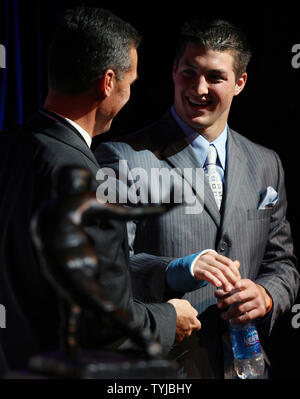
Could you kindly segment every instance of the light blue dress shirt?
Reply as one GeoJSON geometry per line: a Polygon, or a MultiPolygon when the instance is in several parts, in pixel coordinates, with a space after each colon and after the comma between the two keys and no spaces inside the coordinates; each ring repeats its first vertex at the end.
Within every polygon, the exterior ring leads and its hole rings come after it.
{"type": "MultiPolygon", "coordinates": [[[[174,106],[171,109],[171,114],[186,136],[192,147],[201,166],[204,167],[204,166],[208,153],[210,143],[215,146],[218,155],[216,168],[224,184],[226,157],[226,146],[228,131],[228,126],[227,124],[222,132],[214,141],[210,142],[183,121],[175,111],[174,106]]],[[[170,263],[166,269],[166,281],[169,288],[174,292],[183,293],[195,290],[208,284],[206,281],[197,280],[194,278],[193,269],[194,264],[199,256],[210,250],[206,249],[197,253],[180,258],[170,263]]]]}

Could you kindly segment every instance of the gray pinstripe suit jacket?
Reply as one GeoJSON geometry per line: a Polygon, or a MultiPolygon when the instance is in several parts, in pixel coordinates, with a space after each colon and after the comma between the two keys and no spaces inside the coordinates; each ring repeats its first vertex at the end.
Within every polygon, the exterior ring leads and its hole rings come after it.
{"type": "MultiPolygon", "coordinates": [[[[197,252],[204,249],[211,248],[226,256],[240,261],[240,270],[242,277],[251,279],[265,287],[273,299],[273,309],[259,324],[261,334],[269,334],[277,318],[291,307],[295,299],[299,285],[299,275],[297,270],[289,224],[286,219],[286,211],[287,205],[283,170],[277,154],[273,151],[252,142],[229,128],[228,136],[224,194],[221,212],[218,211],[213,195],[208,185],[204,181],[204,210],[198,214],[186,214],[184,206],[180,206],[159,218],[148,219],[141,223],[128,225],[130,242],[134,254],[130,258],[136,297],[145,301],[162,300],[168,295],[165,288],[164,271],[167,264],[173,259],[197,252]],[[279,193],[279,199],[273,208],[262,210],[258,209],[262,194],[268,186],[272,186],[279,193]]],[[[201,168],[192,148],[188,143],[180,128],[168,112],[156,123],[138,132],[112,142],[100,144],[96,149],[95,154],[101,166],[108,166],[118,171],[118,160],[127,160],[129,170],[140,166],[150,174],[152,168],[201,168]]],[[[191,378],[223,378],[223,358],[230,360],[223,352],[220,337],[226,333],[226,327],[220,318],[220,313],[215,304],[214,287],[209,285],[184,295],[199,312],[202,327],[200,332],[194,334],[182,344],[174,347],[171,353],[177,359],[182,368],[182,375],[191,378]]],[[[147,187],[142,188],[144,195],[151,189],[149,178],[147,187]]],[[[191,181],[192,188],[196,189],[195,182],[191,181]]]]}

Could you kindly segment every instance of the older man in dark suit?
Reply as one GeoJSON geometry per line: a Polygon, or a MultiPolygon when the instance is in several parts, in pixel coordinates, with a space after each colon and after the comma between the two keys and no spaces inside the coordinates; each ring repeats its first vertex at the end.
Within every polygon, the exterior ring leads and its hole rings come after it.
{"type": "MultiPolygon", "coordinates": [[[[43,276],[33,247],[29,229],[32,216],[44,201],[52,197],[54,179],[58,170],[64,165],[75,165],[86,168],[95,176],[100,167],[90,149],[92,137],[108,130],[113,118],[128,100],[130,95],[130,86],[137,78],[137,50],[140,40],[138,32],[130,25],[106,10],[84,7],[67,11],[51,45],[49,57],[49,90],[44,106],[24,127],[20,132],[11,132],[2,149],[1,185],[0,280],[0,303],[6,305],[7,327],[1,330],[1,341],[7,366],[13,368],[25,367],[29,356],[40,351],[59,349],[59,310],[57,294],[43,276]]],[[[126,225],[115,221],[100,221],[96,227],[87,227],[86,231],[94,246],[101,262],[100,283],[104,288],[108,298],[120,308],[128,312],[138,328],[148,329],[166,348],[170,348],[176,339],[180,341],[200,326],[196,310],[185,300],[174,299],[162,304],[144,304],[133,299],[128,264],[126,225]]],[[[117,342],[123,337],[123,332],[111,330],[109,336],[101,334],[101,320],[86,318],[87,324],[84,328],[84,344],[96,348],[117,342]]]]}
{"type": "Polygon", "coordinates": [[[295,265],[290,227],[286,219],[287,204],[282,165],[276,153],[252,142],[228,127],[227,121],[233,98],[243,90],[247,79],[246,69],[250,58],[250,53],[244,34],[226,21],[214,21],[205,25],[195,22],[185,24],[181,33],[173,71],[175,90],[174,105],[160,120],[138,132],[97,146],[95,154],[100,163],[118,172],[119,163],[126,161],[127,172],[121,171],[120,181],[128,184],[128,203],[162,201],[161,192],[171,190],[165,183],[159,184],[159,180],[177,176],[174,198],[183,192],[189,195],[181,200],[189,205],[185,207],[179,207],[167,215],[138,223],[131,222],[128,227],[132,255],[131,260],[135,291],[140,299],[155,298],[159,300],[174,292],[189,299],[199,312],[203,327],[199,333],[195,332],[188,340],[174,348],[172,352],[182,366],[182,375],[195,378],[221,378],[232,375],[232,354],[227,334],[226,319],[239,325],[256,319],[262,336],[268,335],[279,316],[290,308],[295,299],[299,285],[299,275],[295,265]],[[156,264],[161,256],[170,257],[165,269],[159,269],[156,264]],[[240,263],[240,277],[236,271],[240,263]],[[160,282],[165,281],[165,291],[160,282]]]}

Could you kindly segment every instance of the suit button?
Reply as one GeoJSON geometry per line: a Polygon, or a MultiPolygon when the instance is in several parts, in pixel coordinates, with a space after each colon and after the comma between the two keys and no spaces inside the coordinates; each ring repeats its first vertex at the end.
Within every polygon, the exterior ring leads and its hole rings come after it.
{"type": "Polygon", "coordinates": [[[219,247],[219,251],[222,252],[224,252],[227,246],[228,245],[224,242],[222,242],[219,247]]]}

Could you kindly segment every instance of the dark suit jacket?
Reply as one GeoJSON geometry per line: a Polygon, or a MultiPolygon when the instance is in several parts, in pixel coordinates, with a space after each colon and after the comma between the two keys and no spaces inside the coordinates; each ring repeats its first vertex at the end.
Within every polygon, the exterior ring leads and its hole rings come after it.
{"type": "MultiPolygon", "coordinates": [[[[149,179],[139,179],[137,185],[142,187],[137,194],[149,199],[152,189],[150,175],[153,168],[177,168],[185,182],[193,189],[195,200],[203,210],[196,214],[186,214],[184,206],[178,207],[162,217],[150,219],[140,223],[130,223],[128,227],[131,248],[133,252],[131,259],[132,270],[135,276],[134,286],[136,295],[141,299],[154,298],[161,301],[165,292],[161,291],[161,282],[149,284],[153,275],[157,270],[153,256],[159,257],[169,257],[169,262],[173,259],[207,249],[214,249],[221,254],[240,261],[240,271],[243,278],[249,278],[265,287],[272,297],[274,302],[272,311],[261,323],[265,334],[269,334],[277,318],[291,307],[295,299],[299,284],[299,275],[296,269],[289,224],[285,218],[287,205],[283,170],[277,154],[270,150],[254,143],[230,129],[228,133],[224,194],[221,213],[217,208],[212,192],[205,179],[203,190],[197,191],[195,173],[192,178],[183,172],[185,168],[202,169],[192,148],[181,130],[170,114],[166,113],[160,120],[138,132],[98,146],[95,154],[101,165],[113,167],[118,173],[118,160],[127,160],[129,170],[139,167],[148,173],[149,179]],[[279,199],[274,208],[260,210],[259,206],[262,194],[268,186],[272,186],[279,193],[279,199]]],[[[202,329],[172,351],[182,365],[184,374],[190,377],[214,378],[223,376],[221,335],[226,333],[226,327],[220,318],[220,313],[215,305],[214,286],[209,285],[184,295],[199,312],[202,323],[202,329]]]]}
{"type": "MultiPolygon", "coordinates": [[[[18,132],[12,132],[3,141],[1,151],[0,185],[1,189],[0,212],[0,303],[5,305],[7,319],[6,328],[0,330],[2,346],[8,366],[12,368],[24,367],[29,356],[37,352],[53,350],[59,348],[59,311],[57,294],[43,276],[32,244],[29,227],[33,214],[43,202],[52,196],[53,177],[62,165],[71,164],[87,168],[95,175],[99,166],[92,152],[75,128],[59,117],[55,116],[58,121],[39,113],[18,132]]],[[[101,261],[101,272],[99,278],[109,297],[119,308],[127,310],[140,328],[150,328],[155,337],[168,349],[172,344],[175,336],[176,314],[174,307],[169,304],[144,304],[133,299],[128,266],[128,249],[126,227],[124,223],[114,221],[100,222],[100,226],[90,227],[86,229],[94,244],[101,261]]],[[[82,336],[84,346],[100,347],[113,343],[122,336],[120,331],[111,330],[109,335],[103,336],[101,322],[87,318],[82,336]]]]}

